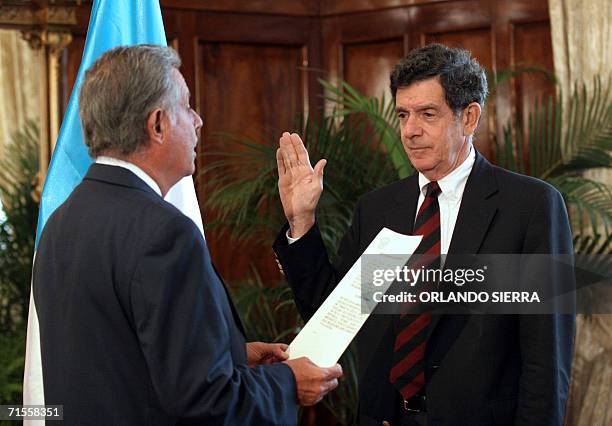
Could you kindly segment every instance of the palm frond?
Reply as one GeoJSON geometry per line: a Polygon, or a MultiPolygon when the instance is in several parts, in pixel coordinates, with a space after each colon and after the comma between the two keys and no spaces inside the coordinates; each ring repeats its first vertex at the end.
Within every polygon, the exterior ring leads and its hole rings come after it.
{"type": "Polygon", "coordinates": [[[400,178],[410,175],[414,169],[405,154],[399,134],[399,123],[395,110],[393,99],[386,99],[384,92],[380,99],[373,97],[368,97],[361,94],[354,88],[346,82],[342,81],[339,88],[323,80],[318,80],[330,95],[324,97],[328,101],[340,107],[335,110],[335,115],[345,116],[352,116],[359,120],[363,118],[372,125],[380,141],[387,151],[388,155],[400,178]]]}
{"type": "MultiPolygon", "coordinates": [[[[285,221],[278,195],[276,163],[276,148],[260,142],[221,134],[225,143],[235,146],[230,152],[206,152],[214,159],[204,172],[204,189],[207,194],[206,204],[215,212],[217,220],[206,225],[219,230],[237,241],[255,240],[268,243],[285,221]]],[[[350,223],[353,206],[361,194],[397,179],[397,174],[388,157],[381,148],[381,141],[366,122],[347,120],[337,123],[333,116],[310,119],[304,125],[303,137],[313,164],[325,157],[328,161],[324,183],[325,187],[317,213],[326,245],[334,252],[342,235],[350,223]]]]}
{"type": "Polygon", "coordinates": [[[589,224],[591,229],[596,232],[600,223],[603,224],[606,234],[610,234],[610,228],[612,225],[612,191],[609,186],[578,175],[565,175],[549,179],[549,183],[556,187],[563,195],[566,202],[573,207],[570,211],[576,214],[570,218],[575,233],[579,232],[582,233],[589,231],[585,228],[585,223],[589,224]]]}
{"type": "Polygon", "coordinates": [[[494,73],[490,72],[487,73],[487,80],[489,83],[489,96],[495,96],[498,87],[502,84],[507,82],[511,79],[526,74],[539,75],[551,82],[556,83],[556,76],[549,70],[542,67],[526,65],[518,65],[513,67],[502,69],[494,73]]]}
{"type": "Polygon", "coordinates": [[[299,331],[303,323],[295,308],[291,291],[288,287],[280,285],[271,287],[264,284],[256,269],[252,267],[250,279],[230,287],[230,291],[236,307],[245,324],[250,339],[259,341],[272,342],[283,342],[290,341],[299,331]]]}
{"type": "Polygon", "coordinates": [[[574,247],[576,252],[575,261],[577,312],[585,313],[588,317],[595,313],[609,313],[610,309],[609,289],[612,282],[612,258],[610,254],[612,250],[612,234],[605,235],[601,234],[594,235],[580,235],[574,238],[574,247]]]}
{"type": "Polygon", "coordinates": [[[14,332],[9,332],[5,329],[0,335],[0,404],[16,404],[21,403],[22,397],[22,391],[23,373],[25,357],[24,354],[25,350],[26,330],[25,325],[14,332]]]}
{"type": "Polygon", "coordinates": [[[575,252],[578,254],[608,255],[612,252],[612,233],[606,236],[602,234],[597,234],[593,235],[577,235],[574,239],[573,243],[574,243],[575,252]]]}
{"type": "Polygon", "coordinates": [[[31,186],[33,180],[38,172],[39,167],[38,144],[38,129],[36,125],[33,121],[28,121],[22,129],[14,134],[11,141],[5,147],[5,153],[1,161],[0,174],[0,195],[7,210],[11,210],[11,203],[13,198],[17,198],[25,185],[31,186]]]}
{"type": "Polygon", "coordinates": [[[0,160],[0,196],[6,218],[0,225],[0,301],[0,329],[10,331],[27,321],[30,282],[38,208],[37,180],[39,167],[38,129],[34,122],[30,121],[19,131],[14,134],[12,140],[5,145],[5,154],[0,160]]]}
{"type": "Polygon", "coordinates": [[[225,134],[218,135],[234,146],[234,150],[227,152],[207,152],[206,155],[216,159],[206,167],[204,174],[204,189],[207,195],[206,204],[215,211],[216,221],[206,223],[208,228],[214,228],[239,242],[250,240],[260,235],[269,241],[270,234],[277,231],[276,227],[281,221],[277,191],[275,149],[267,144],[225,134]],[[278,220],[270,220],[273,216],[278,220]]]}
{"type": "Polygon", "coordinates": [[[612,87],[610,78],[603,84],[600,78],[595,77],[590,91],[585,84],[575,86],[567,102],[560,91],[545,101],[536,101],[526,123],[522,123],[520,119],[510,123],[503,129],[503,143],[497,143],[497,160],[501,166],[521,173],[525,173],[550,182],[557,187],[576,216],[572,222],[576,231],[585,231],[584,226],[585,221],[589,224],[593,233],[598,232],[598,228],[602,223],[606,232],[610,232],[612,212],[611,190],[610,186],[580,177],[583,172],[594,169],[612,167],[612,87]]]}

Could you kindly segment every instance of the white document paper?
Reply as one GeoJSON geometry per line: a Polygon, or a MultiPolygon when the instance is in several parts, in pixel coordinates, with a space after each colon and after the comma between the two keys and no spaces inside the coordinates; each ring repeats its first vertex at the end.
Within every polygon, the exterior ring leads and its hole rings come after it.
{"type": "MultiPolygon", "coordinates": [[[[362,313],[362,259],[364,255],[378,255],[368,257],[368,261],[363,263],[368,269],[368,274],[363,276],[373,276],[369,269],[394,269],[405,264],[421,242],[422,236],[409,236],[397,233],[387,228],[383,228],[366,249],[363,254],[352,266],[344,277],[292,342],[288,349],[290,360],[306,356],[319,367],[330,367],[337,363],[339,359],[369,316],[375,305],[372,300],[368,300],[368,304],[371,308],[366,313],[362,313]]],[[[381,289],[384,293],[390,282],[385,287],[381,289]]]]}

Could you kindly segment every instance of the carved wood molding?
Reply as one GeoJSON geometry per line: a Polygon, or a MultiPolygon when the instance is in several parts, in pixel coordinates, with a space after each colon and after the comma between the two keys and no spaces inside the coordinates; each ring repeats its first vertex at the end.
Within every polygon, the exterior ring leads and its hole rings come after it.
{"type": "Polygon", "coordinates": [[[23,29],[34,29],[32,28],[59,30],[67,30],[73,27],[77,24],[77,18],[76,11],[81,1],[65,2],[54,2],[50,3],[44,2],[8,2],[0,0],[0,27],[23,29]]]}
{"type": "Polygon", "coordinates": [[[66,31],[52,31],[35,29],[33,30],[23,30],[22,35],[23,39],[28,42],[31,48],[35,50],[38,50],[44,47],[48,48],[48,53],[54,56],[58,56],[70,43],[72,40],[72,35],[66,31]]]}
{"type": "Polygon", "coordinates": [[[59,115],[60,98],[59,100],[60,64],[61,54],[72,40],[71,30],[77,26],[77,8],[81,5],[81,1],[56,0],[6,1],[0,0],[0,28],[13,29],[21,32],[23,38],[36,53],[42,71],[39,76],[40,98],[40,155],[41,177],[45,176],[50,157],[56,141],[60,126],[59,115]]]}

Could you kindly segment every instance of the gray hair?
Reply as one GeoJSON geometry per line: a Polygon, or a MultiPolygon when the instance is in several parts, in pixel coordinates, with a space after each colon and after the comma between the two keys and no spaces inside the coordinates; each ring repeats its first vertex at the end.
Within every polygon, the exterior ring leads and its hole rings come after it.
{"type": "Polygon", "coordinates": [[[158,107],[168,111],[172,121],[181,94],[175,81],[172,77],[172,70],[180,67],[181,61],[178,55],[172,48],[153,45],[139,45],[129,47],[121,46],[105,52],[86,72],[79,94],[79,112],[86,144],[92,157],[107,154],[126,156],[134,152],[147,141],[146,124],[149,114],[158,107]]]}

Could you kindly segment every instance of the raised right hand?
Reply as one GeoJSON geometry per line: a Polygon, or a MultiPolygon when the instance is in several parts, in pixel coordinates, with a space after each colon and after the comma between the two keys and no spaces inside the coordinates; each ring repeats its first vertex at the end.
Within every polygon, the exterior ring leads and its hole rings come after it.
{"type": "Polygon", "coordinates": [[[296,380],[297,388],[297,395],[299,404],[303,406],[309,406],[317,403],[329,392],[338,386],[338,378],[342,376],[342,370],[341,365],[337,364],[329,368],[321,368],[305,357],[292,360],[284,361],[293,371],[296,380]]]}
{"type": "Polygon", "coordinates": [[[285,132],[280,139],[280,146],[276,154],[279,177],[278,185],[282,206],[290,227],[291,237],[298,238],[305,234],[315,222],[315,210],[323,189],[323,170],[327,161],[322,159],[313,168],[310,163],[308,153],[301,139],[297,134],[285,132]]]}

